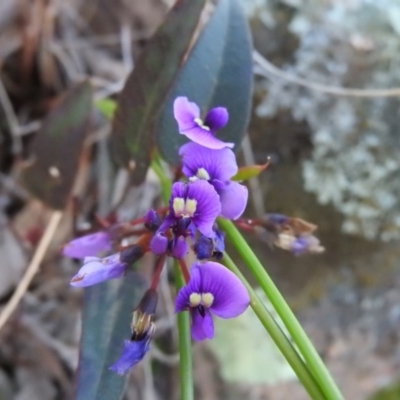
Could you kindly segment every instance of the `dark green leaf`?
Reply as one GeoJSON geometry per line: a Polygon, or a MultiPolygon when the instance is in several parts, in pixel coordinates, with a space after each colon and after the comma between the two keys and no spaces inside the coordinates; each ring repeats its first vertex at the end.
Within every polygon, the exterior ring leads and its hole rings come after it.
{"type": "Polygon", "coordinates": [[[75,180],[84,143],[88,129],[87,124],[91,108],[92,94],[89,82],[84,82],[75,86],[64,96],[60,99],[44,120],[42,128],[35,137],[31,145],[31,153],[32,165],[23,171],[22,177],[24,185],[35,196],[54,209],[63,209],[68,199],[75,180]]]}
{"type": "Polygon", "coordinates": [[[130,271],[124,279],[108,281],[85,289],[81,349],[77,379],[76,400],[118,400],[122,398],[125,389],[126,379],[109,370],[110,366],[118,360],[122,352],[124,340],[130,338],[130,326],[133,310],[138,304],[146,287],[144,280],[137,274],[130,271]]]}
{"type": "Polygon", "coordinates": [[[252,46],[248,24],[240,5],[237,0],[220,0],[214,13],[201,35],[176,81],[175,85],[162,113],[157,131],[157,143],[162,154],[166,160],[175,165],[179,162],[178,149],[187,140],[183,135],[179,135],[176,121],[173,116],[173,101],[178,96],[186,96],[200,106],[205,114],[211,108],[217,106],[226,106],[230,114],[230,120],[226,127],[216,135],[224,141],[233,142],[238,145],[244,136],[249,119],[252,87],[252,46]]]}
{"type": "Polygon", "coordinates": [[[154,142],[154,122],[177,75],[190,44],[202,10],[206,0],[179,0],[169,13],[165,21],[148,43],[138,59],[133,72],[129,77],[119,99],[111,140],[113,151],[115,158],[122,166],[133,169],[132,180],[133,184],[139,184],[143,181],[150,162],[150,156],[151,148],[154,142]]]}

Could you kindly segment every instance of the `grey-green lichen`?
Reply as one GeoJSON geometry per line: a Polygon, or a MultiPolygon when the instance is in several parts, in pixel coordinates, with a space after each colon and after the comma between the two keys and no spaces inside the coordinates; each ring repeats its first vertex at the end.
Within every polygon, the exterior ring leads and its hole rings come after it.
{"type": "MultiPolygon", "coordinates": [[[[259,117],[273,117],[282,109],[289,110],[296,121],[306,121],[310,129],[313,148],[311,158],[302,161],[302,172],[305,190],[315,193],[320,203],[333,205],[345,216],[342,228],[345,233],[360,234],[371,239],[389,240],[400,237],[400,97],[383,97],[365,98],[327,94],[317,90],[308,89],[271,75],[270,79],[264,79],[258,86],[265,95],[256,110],[259,117]]],[[[290,20],[286,28],[288,35],[294,35],[298,40],[298,46],[281,68],[286,72],[305,78],[310,82],[331,86],[371,89],[400,87],[400,2],[395,0],[374,1],[366,0],[323,2],[312,0],[306,2],[251,0],[247,10],[252,18],[257,18],[261,15],[268,29],[275,29],[271,21],[284,6],[290,12],[290,20]]]]}

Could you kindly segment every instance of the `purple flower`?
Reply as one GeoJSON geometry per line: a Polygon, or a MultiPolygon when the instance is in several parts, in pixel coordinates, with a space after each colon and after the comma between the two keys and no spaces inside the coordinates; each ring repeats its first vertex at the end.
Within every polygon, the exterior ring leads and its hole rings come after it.
{"type": "Polygon", "coordinates": [[[86,287],[111,279],[118,278],[124,276],[128,266],[128,264],[120,260],[120,254],[116,253],[105,258],[91,257],[85,257],[83,265],[78,272],[72,279],[70,283],[72,286],[79,287],[86,287]]]}
{"type": "Polygon", "coordinates": [[[172,187],[172,193],[169,206],[169,212],[158,232],[164,232],[172,226],[175,236],[188,236],[187,231],[191,231],[191,223],[204,235],[208,237],[214,237],[215,235],[213,228],[214,223],[221,210],[221,206],[218,195],[213,186],[201,180],[186,184],[181,182],[176,182],[172,187]]]}
{"type": "Polygon", "coordinates": [[[184,145],[180,148],[180,153],[183,165],[182,172],[190,179],[200,179],[205,180],[213,185],[220,197],[221,207],[221,216],[230,219],[236,219],[240,217],[246,207],[248,198],[248,191],[245,186],[230,180],[238,171],[238,168],[235,155],[232,150],[227,148],[216,150],[212,150],[198,144],[192,142],[184,145]]]}
{"type": "Polygon", "coordinates": [[[149,345],[151,337],[145,336],[142,340],[138,341],[124,340],[124,349],[122,355],[118,361],[109,368],[111,370],[115,372],[120,375],[124,374],[142,360],[149,349],[149,345]]]}
{"type": "Polygon", "coordinates": [[[174,116],[178,123],[180,133],[186,136],[191,140],[206,147],[213,149],[221,149],[227,147],[233,148],[235,143],[226,143],[220,140],[215,137],[215,132],[219,129],[223,128],[228,122],[229,116],[227,109],[223,107],[219,107],[211,109],[206,116],[204,123],[200,117],[200,109],[194,102],[190,102],[187,97],[177,97],[174,102],[174,116]]]}
{"type": "Polygon", "coordinates": [[[192,336],[195,341],[203,340],[207,338],[212,339],[214,336],[214,325],[211,312],[222,318],[230,318],[237,317],[245,311],[251,301],[247,290],[238,277],[221,264],[214,262],[207,262],[203,264],[197,263],[192,267],[190,280],[186,286],[180,289],[176,299],[176,313],[189,309],[191,314],[192,322],[192,336]]]}
{"type": "Polygon", "coordinates": [[[106,231],[100,231],[95,233],[83,236],[75,239],[66,244],[62,251],[63,255],[72,258],[81,258],[93,256],[98,256],[102,253],[109,252],[112,248],[112,241],[110,236],[106,231]]]}

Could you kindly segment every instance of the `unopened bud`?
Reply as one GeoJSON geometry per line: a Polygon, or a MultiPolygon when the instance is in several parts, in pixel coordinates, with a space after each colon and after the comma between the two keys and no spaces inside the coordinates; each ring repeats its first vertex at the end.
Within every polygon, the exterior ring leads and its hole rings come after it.
{"type": "Polygon", "coordinates": [[[133,314],[132,325],[131,323],[132,335],[131,340],[134,341],[142,340],[146,336],[153,336],[155,329],[155,325],[153,321],[156,308],[158,300],[158,294],[156,290],[149,288],[145,293],[137,308],[135,310],[133,314]]]}
{"type": "Polygon", "coordinates": [[[151,209],[147,212],[147,213],[145,217],[145,222],[144,224],[146,228],[153,232],[157,231],[161,224],[161,220],[159,216],[155,210],[151,209]]]}
{"type": "Polygon", "coordinates": [[[134,244],[128,247],[127,247],[120,252],[120,260],[125,263],[129,265],[131,265],[137,261],[144,255],[145,251],[145,249],[139,244],[134,244]]]}

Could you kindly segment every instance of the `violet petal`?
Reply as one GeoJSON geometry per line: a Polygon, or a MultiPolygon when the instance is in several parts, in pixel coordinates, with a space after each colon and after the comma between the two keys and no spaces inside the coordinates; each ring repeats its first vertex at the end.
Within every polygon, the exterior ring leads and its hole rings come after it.
{"type": "Polygon", "coordinates": [[[210,110],[207,115],[204,122],[205,125],[210,128],[210,130],[214,132],[224,127],[227,123],[229,119],[229,114],[226,108],[222,107],[217,107],[210,110]]]}
{"type": "Polygon", "coordinates": [[[201,234],[200,235],[194,246],[194,250],[197,258],[199,260],[203,260],[211,258],[213,254],[214,248],[214,244],[213,239],[211,239],[201,234]]]}
{"type": "Polygon", "coordinates": [[[236,275],[221,264],[214,262],[207,262],[203,264],[197,264],[192,268],[192,272],[195,268],[199,270],[201,277],[201,293],[211,293],[214,297],[214,301],[210,308],[211,311],[221,318],[229,318],[236,317],[244,312],[247,308],[250,302],[250,298],[247,289],[236,275]]]}
{"type": "Polygon", "coordinates": [[[183,236],[179,236],[173,243],[172,249],[171,250],[171,254],[174,258],[181,259],[186,256],[189,251],[189,247],[186,240],[183,236]]]}
{"type": "Polygon", "coordinates": [[[199,269],[193,267],[190,272],[190,279],[186,286],[182,287],[179,291],[176,297],[175,306],[175,312],[179,312],[183,311],[189,307],[190,301],[190,295],[193,293],[201,293],[201,277],[199,269]]]}
{"type": "Polygon", "coordinates": [[[76,275],[71,280],[70,284],[75,287],[87,287],[111,279],[123,277],[127,268],[127,264],[121,262],[119,252],[103,259],[95,257],[86,257],[82,266],[76,275]]]}
{"type": "Polygon", "coordinates": [[[231,181],[224,189],[217,191],[220,197],[221,205],[221,216],[226,218],[235,220],[241,216],[245,209],[247,204],[248,198],[248,190],[246,186],[242,185],[237,182],[231,181]]]}
{"type": "Polygon", "coordinates": [[[191,330],[192,334],[192,338],[196,341],[200,341],[206,339],[212,339],[214,336],[214,325],[211,313],[205,308],[203,317],[200,313],[198,307],[191,309],[192,326],[191,330]]]}
{"type": "Polygon", "coordinates": [[[221,210],[221,206],[219,196],[212,185],[205,181],[201,180],[196,181],[188,184],[187,191],[187,199],[194,199],[197,203],[195,212],[191,219],[201,233],[208,237],[214,237],[215,235],[213,228],[214,223],[221,210]]]}
{"type": "Polygon", "coordinates": [[[83,236],[75,239],[66,244],[62,251],[63,255],[72,258],[82,258],[92,256],[99,256],[103,252],[109,252],[112,248],[112,243],[110,235],[104,231],[100,231],[95,233],[83,236]]]}
{"type": "Polygon", "coordinates": [[[168,245],[168,239],[163,232],[159,232],[155,234],[151,240],[150,244],[150,248],[153,253],[157,255],[161,255],[165,253],[167,251],[168,245]]]}
{"type": "Polygon", "coordinates": [[[192,128],[197,126],[195,119],[200,117],[200,110],[196,103],[189,101],[187,97],[177,97],[174,102],[173,109],[174,107],[174,117],[178,123],[179,131],[181,132],[192,128]]]}
{"type": "Polygon", "coordinates": [[[182,162],[183,166],[182,171],[188,178],[196,176],[200,179],[199,169],[203,169],[208,173],[210,181],[216,179],[223,181],[227,181],[238,172],[238,168],[235,155],[232,150],[226,148],[215,150],[205,147],[193,142],[189,142],[180,148],[179,153],[182,158],[182,162]]]}
{"type": "Polygon", "coordinates": [[[146,337],[140,341],[136,341],[124,340],[124,347],[122,355],[118,361],[109,368],[111,370],[115,372],[120,375],[122,375],[132,368],[139,362],[141,361],[149,349],[149,339],[150,338],[146,337]]]}
{"type": "Polygon", "coordinates": [[[183,130],[179,133],[183,134],[194,142],[205,147],[212,149],[222,149],[226,147],[232,148],[234,147],[234,143],[227,142],[223,142],[223,141],[215,137],[214,133],[201,127],[197,125],[194,127],[189,129],[183,130]]]}

